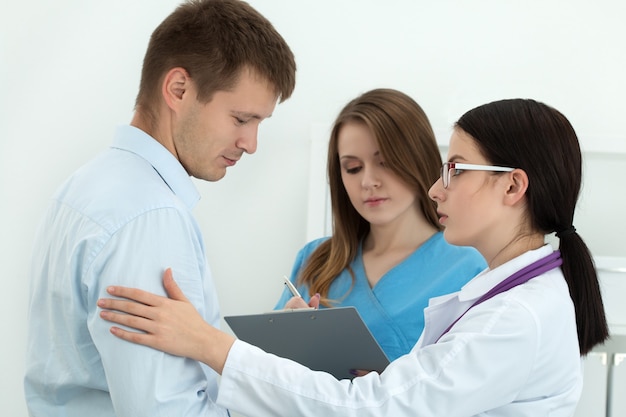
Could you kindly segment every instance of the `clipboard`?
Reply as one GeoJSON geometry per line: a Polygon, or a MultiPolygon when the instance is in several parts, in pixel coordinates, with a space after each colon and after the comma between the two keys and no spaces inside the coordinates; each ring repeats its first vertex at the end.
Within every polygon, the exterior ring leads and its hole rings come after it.
{"type": "Polygon", "coordinates": [[[224,319],[236,336],[241,340],[247,342],[275,355],[293,360],[313,370],[329,372],[338,379],[351,379],[355,376],[349,372],[353,369],[373,370],[381,372],[389,365],[389,360],[363,321],[355,307],[337,307],[317,310],[310,309],[280,310],[260,314],[231,316],[225,316],[224,319]]]}

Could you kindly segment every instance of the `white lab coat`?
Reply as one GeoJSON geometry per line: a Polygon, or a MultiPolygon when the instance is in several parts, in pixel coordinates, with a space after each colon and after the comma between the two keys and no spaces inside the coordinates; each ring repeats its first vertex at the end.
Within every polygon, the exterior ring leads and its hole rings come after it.
{"type": "Polygon", "coordinates": [[[516,271],[551,253],[553,249],[547,245],[539,249],[528,252],[493,270],[483,272],[464,286],[460,292],[432,300],[425,312],[425,328],[421,338],[411,352],[393,361],[382,374],[371,373],[364,377],[339,381],[328,374],[312,371],[294,362],[271,355],[241,341],[236,341],[229,354],[223,372],[217,403],[248,416],[313,416],[317,417],[344,416],[438,416],[533,416],[572,416],[582,388],[582,370],[573,305],[560,268],[554,269],[473,308],[458,321],[452,329],[437,342],[441,333],[477,299],[495,285],[516,271]]]}

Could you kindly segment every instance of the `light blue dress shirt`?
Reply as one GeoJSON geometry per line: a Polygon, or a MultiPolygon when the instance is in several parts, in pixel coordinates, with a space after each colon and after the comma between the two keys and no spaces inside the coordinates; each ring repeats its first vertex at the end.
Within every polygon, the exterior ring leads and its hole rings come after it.
{"type": "Polygon", "coordinates": [[[215,405],[218,375],[207,367],[194,361],[123,341],[110,334],[111,324],[99,318],[98,298],[107,296],[106,287],[115,284],[141,288],[164,295],[161,277],[165,268],[171,267],[181,288],[207,322],[215,326],[219,325],[219,308],[200,230],[191,211],[200,197],[189,176],[176,158],[158,142],[140,130],[130,126],[119,127],[112,147],[75,172],[55,194],[36,237],[32,259],[25,392],[29,413],[33,416],[101,417],[214,416],[227,415],[227,411],[215,405]]]}
{"type": "MultiPolygon", "coordinates": [[[[485,260],[475,248],[452,246],[445,241],[442,232],[438,232],[425,242],[404,260],[387,272],[383,276],[373,288],[369,284],[363,263],[361,246],[350,266],[355,276],[354,283],[348,269],[344,270],[331,284],[328,297],[337,301],[335,307],[354,306],[390,360],[394,360],[410,351],[417,341],[424,327],[424,311],[430,298],[457,291],[472,278],[487,267],[485,260]]],[[[295,284],[298,275],[312,253],[327,238],[323,238],[308,243],[298,254],[292,270],[291,279],[295,284]]],[[[281,309],[292,296],[286,289],[274,308],[281,309]]],[[[305,286],[300,286],[299,290],[305,300],[309,301],[309,289],[305,286]]]]}

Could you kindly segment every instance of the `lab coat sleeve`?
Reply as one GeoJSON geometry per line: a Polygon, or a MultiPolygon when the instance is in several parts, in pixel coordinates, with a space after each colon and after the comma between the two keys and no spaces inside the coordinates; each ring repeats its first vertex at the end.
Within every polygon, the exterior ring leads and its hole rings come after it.
{"type": "Polygon", "coordinates": [[[470,311],[459,324],[438,343],[421,349],[415,349],[391,363],[382,374],[371,373],[358,379],[338,381],[328,374],[311,371],[296,363],[266,353],[239,340],[234,344],[228,356],[221,381],[218,403],[247,415],[261,416],[383,416],[471,416],[513,401],[530,374],[537,355],[537,337],[538,327],[534,316],[521,304],[504,300],[492,301],[491,306],[470,311]],[[503,315],[516,320],[503,319],[503,315]]]}

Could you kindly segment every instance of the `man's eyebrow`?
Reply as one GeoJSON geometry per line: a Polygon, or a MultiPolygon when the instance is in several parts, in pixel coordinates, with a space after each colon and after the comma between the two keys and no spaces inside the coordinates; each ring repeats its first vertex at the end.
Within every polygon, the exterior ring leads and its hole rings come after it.
{"type": "Polygon", "coordinates": [[[272,117],[272,114],[268,115],[269,116],[264,117],[256,113],[241,111],[232,111],[232,115],[233,114],[239,117],[247,119],[254,119],[261,120],[263,119],[272,117]]]}

